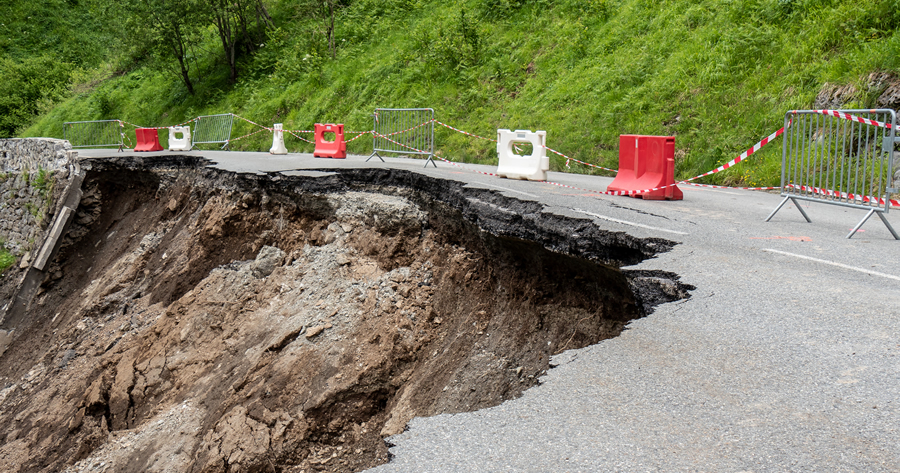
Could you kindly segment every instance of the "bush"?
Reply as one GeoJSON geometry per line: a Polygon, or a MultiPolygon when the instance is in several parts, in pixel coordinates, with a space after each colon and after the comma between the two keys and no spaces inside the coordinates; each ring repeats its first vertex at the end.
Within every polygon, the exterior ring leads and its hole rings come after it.
{"type": "Polygon", "coordinates": [[[1,274],[15,263],[16,258],[6,247],[4,241],[0,240],[0,274],[1,274]]]}
{"type": "Polygon", "coordinates": [[[72,71],[71,66],[49,55],[45,55],[18,61],[7,58],[0,58],[0,138],[11,137],[21,128],[31,123],[38,114],[50,110],[57,101],[66,95],[72,71]]]}

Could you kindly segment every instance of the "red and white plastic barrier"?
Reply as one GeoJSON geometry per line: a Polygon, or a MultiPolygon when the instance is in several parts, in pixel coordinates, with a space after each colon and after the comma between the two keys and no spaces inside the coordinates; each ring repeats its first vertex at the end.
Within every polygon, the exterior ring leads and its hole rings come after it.
{"type": "Polygon", "coordinates": [[[163,149],[159,142],[158,132],[158,128],[136,128],[135,132],[136,136],[136,145],[134,149],[135,152],[148,152],[163,151],[163,149]]]}
{"type": "Polygon", "coordinates": [[[674,181],[674,155],[675,137],[663,136],[620,135],[619,164],[619,171],[615,179],[608,187],[607,191],[625,191],[634,197],[640,197],[646,200],[683,200],[683,194],[674,181]],[[649,192],[632,192],[649,186],[655,189],[649,192]]]}
{"type": "Polygon", "coordinates": [[[344,124],[317,124],[314,125],[315,133],[315,144],[314,157],[342,159],[346,158],[346,143],[344,140],[344,124]],[[326,132],[335,133],[335,139],[331,141],[326,141],[324,136],[326,132]]]}

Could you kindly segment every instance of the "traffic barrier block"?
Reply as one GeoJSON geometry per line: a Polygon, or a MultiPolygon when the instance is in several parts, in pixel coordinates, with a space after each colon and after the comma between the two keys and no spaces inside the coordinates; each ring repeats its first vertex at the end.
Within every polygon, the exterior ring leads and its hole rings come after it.
{"type": "Polygon", "coordinates": [[[547,180],[547,172],[549,168],[549,159],[546,154],[546,131],[539,131],[521,130],[511,131],[507,129],[498,129],[497,150],[499,162],[496,174],[504,178],[543,181],[547,180]],[[514,144],[523,142],[532,144],[532,153],[526,156],[516,155],[513,151],[514,144]]]}
{"type": "Polygon", "coordinates": [[[169,136],[169,151],[191,151],[192,146],[190,126],[176,126],[168,128],[169,136]],[[181,135],[180,138],[176,135],[181,135]]]}
{"type": "Polygon", "coordinates": [[[346,158],[346,143],[344,139],[344,124],[317,124],[314,125],[315,143],[314,157],[321,157],[342,159],[346,158]],[[334,141],[325,141],[324,136],[325,132],[331,132],[335,133],[335,137],[334,141]]]}
{"type": "Polygon", "coordinates": [[[269,151],[272,155],[284,155],[289,154],[287,150],[284,143],[283,128],[283,124],[278,123],[274,125],[273,138],[273,144],[269,151]]]}
{"type": "Polygon", "coordinates": [[[158,130],[153,128],[136,128],[135,132],[136,134],[136,145],[133,151],[140,152],[159,151],[163,151],[163,148],[159,142],[158,130]]]}
{"type": "Polygon", "coordinates": [[[620,135],[619,164],[617,175],[613,182],[608,186],[607,191],[623,192],[642,191],[648,190],[650,192],[637,192],[629,195],[647,200],[683,200],[683,193],[674,183],[674,153],[675,137],[663,136],[620,135]]]}

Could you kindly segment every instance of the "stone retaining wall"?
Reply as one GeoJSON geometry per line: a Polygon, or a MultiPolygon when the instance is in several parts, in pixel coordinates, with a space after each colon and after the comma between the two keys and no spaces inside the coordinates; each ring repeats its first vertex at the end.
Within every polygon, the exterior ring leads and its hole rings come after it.
{"type": "Polygon", "coordinates": [[[20,139],[0,139],[0,172],[23,172],[28,171],[32,172],[42,169],[49,171],[57,171],[65,168],[73,158],[70,143],[65,140],[50,138],[24,138],[20,139]]]}
{"type": "Polygon", "coordinates": [[[13,255],[27,263],[29,259],[29,253],[42,238],[42,233],[48,224],[55,205],[54,200],[62,189],[69,174],[69,163],[77,158],[77,153],[71,151],[71,147],[68,141],[49,138],[27,138],[25,139],[0,139],[0,241],[13,255]]]}
{"type": "Polygon", "coordinates": [[[0,240],[8,250],[18,257],[31,250],[38,238],[50,207],[51,188],[54,177],[49,173],[45,174],[46,183],[42,186],[38,186],[38,173],[7,173],[0,176],[0,197],[0,240]]]}

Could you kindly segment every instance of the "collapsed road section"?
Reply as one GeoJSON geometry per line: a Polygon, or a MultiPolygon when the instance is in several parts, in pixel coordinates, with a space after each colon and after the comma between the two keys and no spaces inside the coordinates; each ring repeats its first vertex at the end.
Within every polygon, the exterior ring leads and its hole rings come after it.
{"type": "Polygon", "coordinates": [[[384,437],[401,432],[412,417],[467,411],[500,404],[538,383],[552,355],[617,336],[629,321],[646,315],[655,304],[687,297],[689,288],[671,273],[621,270],[671,248],[671,242],[606,231],[589,221],[546,213],[541,205],[406,171],[366,169],[263,175],[240,175],[214,169],[195,157],[164,157],[156,160],[108,159],[82,161],[86,173],[78,213],[24,316],[11,321],[12,337],[0,361],[0,422],[7,427],[0,441],[0,471],[192,471],[196,472],[357,471],[389,461],[384,437]]]}

